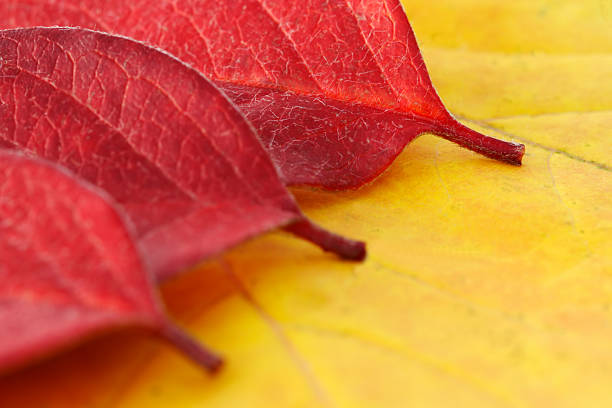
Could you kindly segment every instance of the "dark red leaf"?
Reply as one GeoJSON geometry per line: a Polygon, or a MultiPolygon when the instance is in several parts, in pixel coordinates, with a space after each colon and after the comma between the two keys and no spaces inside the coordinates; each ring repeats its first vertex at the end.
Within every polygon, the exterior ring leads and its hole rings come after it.
{"type": "Polygon", "coordinates": [[[205,258],[257,234],[280,226],[346,258],[363,259],[365,252],[363,243],[346,240],[314,226],[301,212],[279,178],[276,170],[249,124],[219,90],[200,74],[167,54],[128,39],[80,29],[38,28],[0,31],[0,51],[3,61],[0,71],[0,140],[15,147],[57,162],[105,190],[119,202],[136,226],[137,235],[158,277],[165,278],[205,258]]]}
{"type": "Polygon", "coordinates": [[[223,88],[257,128],[265,146],[281,169],[287,183],[319,185],[329,188],[358,187],[381,173],[411,140],[425,132],[433,133],[489,157],[519,165],[524,152],[524,146],[490,138],[467,128],[456,121],[444,107],[432,85],[413,33],[399,0],[311,0],[304,2],[281,0],[222,0],[160,1],[154,6],[147,0],[122,1],[74,0],[6,0],[0,6],[5,26],[44,25],[80,25],[131,36],[166,49],[197,68],[223,88]]]}
{"type": "Polygon", "coordinates": [[[114,205],[96,189],[77,180],[52,164],[1,151],[0,159],[0,372],[31,362],[103,332],[128,326],[145,328],[165,338],[199,363],[212,370],[219,368],[222,360],[203,349],[169,322],[152,287],[150,278],[142,263],[140,255],[132,239],[132,234],[114,205]]]}

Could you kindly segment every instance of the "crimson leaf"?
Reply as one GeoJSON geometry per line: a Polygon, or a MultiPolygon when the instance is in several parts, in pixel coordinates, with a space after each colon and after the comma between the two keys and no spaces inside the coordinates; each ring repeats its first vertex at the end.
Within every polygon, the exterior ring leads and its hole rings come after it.
{"type": "Polygon", "coordinates": [[[45,25],[79,25],[128,35],[168,50],[216,81],[253,123],[276,164],[280,167],[287,183],[319,185],[328,188],[357,188],[383,171],[411,140],[426,132],[433,133],[489,157],[519,165],[524,152],[524,146],[494,139],[478,133],[462,125],[446,110],[432,85],[414,35],[399,0],[312,0],[297,3],[285,0],[193,0],[188,2],[160,1],[153,8],[148,0],[125,1],[69,0],[6,0],[0,7],[6,26],[45,25]]]}
{"type": "Polygon", "coordinates": [[[156,276],[161,279],[168,277],[208,256],[257,234],[280,226],[346,258],[363,259],[365,252],[363,243],[350,241],[325,231],[314,225],[303,215],[279,178],[276,170],[249,124],[219,90],[200,74],[169,55],[129,39],[86,30],[54,28],[35,28],[0,31],[0,52],[3,62],[0,72],[0,141],[6,145],[55,161],[108,192],[125,210],[135,225],[137,236],[151,262],[156,276]]]}
{"type": "Polygon", "coordinates": [[[104,194],[88,184],[81,182],[52,164],[0,150],[0,328],[0,372],[26,364],[103,332],[129,326],[147,329],[171,342],[194,360],[211,370],[219,369],[221,360],[201,347],[172,324],[165,315],[132,237],[132,233],[120,213],[104,194]]]}

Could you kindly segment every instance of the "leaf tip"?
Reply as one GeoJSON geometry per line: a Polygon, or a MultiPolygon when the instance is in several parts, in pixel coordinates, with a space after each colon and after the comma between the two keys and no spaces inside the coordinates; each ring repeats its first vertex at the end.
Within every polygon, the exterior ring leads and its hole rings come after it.
{"type": "Polygon", "coordinates": [[[361,241],[357,241],[347,240],[344,251],[338,254],[344,259],[355,261],[364,261],[367,255],[367,251],[365,242],[361,241]]]}
{"type": "Polygon", "coordinates": [[[192,361],[205,369],[209,374],[216,374],[221,370],[224,364],[223,358],[211,351],[194,339],[181,329],[170,322],[164,322],[159,333],[163,338],[179,350],[192,361]]]}
{"type": "Polygon", "coordinates": [[[445,125],[437,128],[434,133],[461,146],[490,158],[513,165],[520,166],[525,152],[525,145],[523,144],[502,140],[490,137],[476,131],[464,125],[453,118],[450,118],[445,125]]]}
{"type": "Polygon", "coordinates": [[[343,259],[358,261],[363,261],[367,254],[365,242],[354,240],[335,234],[320,227],[309,220],[304,216],[303,218],[292,224],[285,227],[286,230],[315,244],[325,251],[333,252],[343,259]]]}
{"type": "Polygon", "coordinates": [[[508,163],[518,166],[522,166],[522,160],[525,153],[525,145],[523,144],[516,144],[515,152],[513,156],[512,157],[513,160],[508,163]]]}

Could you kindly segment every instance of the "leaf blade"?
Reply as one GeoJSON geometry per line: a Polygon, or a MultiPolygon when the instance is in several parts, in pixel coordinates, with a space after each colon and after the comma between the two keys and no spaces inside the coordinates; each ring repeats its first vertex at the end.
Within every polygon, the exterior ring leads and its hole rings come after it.
{"type": "MultiPolygon", "coordinates": [[[[294,200],[280,181],[277,172],[248,123],[223,94],[201,75],[169,55],[129,39],[86,30],[63,28],[34,28],[0,32],[0,46],[4,60],[0,85],[6,103],[1,117],[9,124],[0,135],[1,139],[15,147],[60,163],[110,193],[126,211],[135,225],[138,237],[151,257],[155,274],[163,280],[224,249],[265,231],[306,220],[294,200]]],[[[364,243],[334,239],[339,244],[331,248],[341,255],[354,258],[354,248],[364,257],[364,243]]]]}
{"type": "Polygon", "coordinates": [[[168,321],[152,287],[152,283],[133,238],[133,231],[126,226],[126,220],[110,201],[89,185],[78,181],[59,168],[47,163],[0,151],[0,236],[0,275],[2,283],[0,287],[0,320],[4,329],[0,332],[0,372],[5,372],[51,355],[103,333],[128,327],[142,328],[154,333],[174,332],[173,344],[207,368],[216,369],[220,363],[219,358],[204,350],[168,321]]]}
{"type": "MultiPolygon", "coordinates": [[[[229,94],[259,131],[259,135],[274,161],[283,173],[284,181],[290,184],[306,184],[338,189],[359,187],[383,172],[391,161],[419,134],[431,132],[487,156],[519,166],[524,152],[524,145],[496,140],[484,135],[466,131],[444,107],[431,82],[413,33],[399,0],[380,0],[333,2],[312,0],[305,9],[284,1],[245,0],[230,2],[201,0],[190,5],[169,3],[153,10],[144,2],[127,5],[115,0],[102,7],[91,6],[95,16],[110,31],[125,34],[166,49],[188,62],[212,79],[229,94]],[[327,106],[350,104],[359,118],[358,122],[328,109],[311,109],[316,104],[327,106]],[[379,115],[391,114],[384,133],[372,135],[377,124],[367,116],[372,109],[379,115]],[[416,120],[424,126],[410,126],[411,131],[402,130],[395,124],[416,120]],[[273,109],[262,109],[261,99],[264,95],[272,100],[273,109]],[[368,156],[369,149],[383,157],[377,161],[368,156]],[[345,171],[347,181],[338,180],[339,167],[345,171]],[[307,110],[295,99],[306,99],[307,110]]],[[[67,0],[59,3],[39,3],[25,7],[47,7],[52,14],[21,20],[21,24],[78,24],[66,10],[80,10],[86,17],[82,3],[67,0]]],[[[23,4],[16,0],[14,6],[23,4]]]]}

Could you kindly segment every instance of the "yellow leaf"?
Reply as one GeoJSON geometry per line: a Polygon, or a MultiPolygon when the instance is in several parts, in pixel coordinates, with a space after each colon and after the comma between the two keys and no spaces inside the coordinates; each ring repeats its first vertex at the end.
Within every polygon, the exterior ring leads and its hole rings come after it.
{"type": "Polygon", "coordinates": [[[608,0],[439,0],[405,0],[405,6],[421,44],[433,81],[447,106],[467,124],[490,135],[523,141],[528,147],[523,168],[517,168],[488,160],[429,135],[413,142],[382,177],[358,191],[331,194],[301,188],[294,191],[307,213],[327,227],[369,241],[370,256],[364,264],[342,262],[280,232],[257,239],[167,285],[164,290],[171,314],[191,332],[225,354],[229,364],[218,377],[208,377],[164,345],[135,333],[114,334],[35,367],[0,380],[1,407],[411,407],[515,407],[612,407],[612,308],[612,39],[612,3],[608,0]]]}

